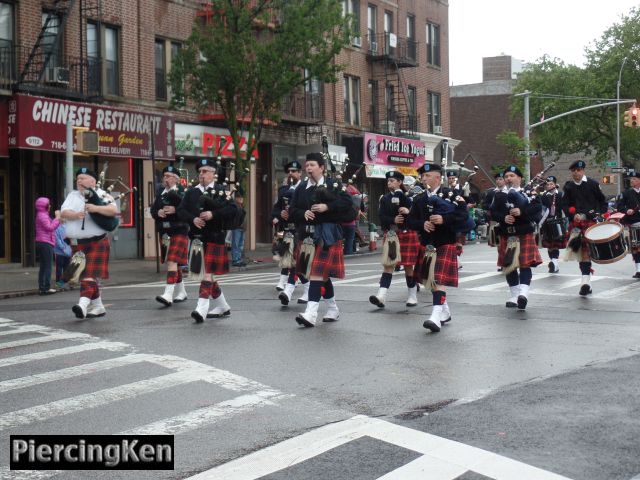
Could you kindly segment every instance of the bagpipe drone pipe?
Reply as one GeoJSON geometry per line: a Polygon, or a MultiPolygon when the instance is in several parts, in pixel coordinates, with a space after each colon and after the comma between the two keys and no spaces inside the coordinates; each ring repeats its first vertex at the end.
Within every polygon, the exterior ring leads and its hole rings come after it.
{"type": "Polygon", "coordinates": [[[161,194],[161,201],[163,206],[170,206],[177,207],[180,203],[185,194],[185,190],[183,186],[179,184],[176,184],[166,192],[161,194]]]}
{"type": "Polygon", "coordinates": [[[476,225],[474,219],[469,215],[466,204],[463,197],[459,196],[455,196],[453,191],[449,191],[447,196],[441,193],[437,195],[431,195],[427,200],[427,206],[432,208],[432,214],[439,215],[447,215],[452,214],[457,211],[460,215],[460,219],[454,226],[454,231],[458,234],[465,234],[474,229],[476,225]]]}
{"type": "MultiPolygon", "coordinates": [[[[115,216],[109,216],[94,212],[90,212],[92,220],[101,228],[109,232],[113,231],[119,226],[119,219],[115,216]]],[[[90,203],[99,206],[105,206],[110,204],[111,202],[107,200],[95,190],[91,188],[85,188],[83,191],[83,195],[86,203],[90,203]]],[[[84,221],[83,226],[84,228],[84,221]]]]}

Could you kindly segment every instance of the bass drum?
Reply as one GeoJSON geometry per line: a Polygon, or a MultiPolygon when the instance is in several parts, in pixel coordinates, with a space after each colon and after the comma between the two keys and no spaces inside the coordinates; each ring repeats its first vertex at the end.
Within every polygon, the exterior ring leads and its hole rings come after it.
{"type": "Polygon", "coordinates": [[[590,226],[584,234],[589,250],[590,256],[592,261],[599,264],[606,264],[616,262],[622,259],[628,253],[624,239],[624,228],[618,222],[603,222],[590,226]]]}

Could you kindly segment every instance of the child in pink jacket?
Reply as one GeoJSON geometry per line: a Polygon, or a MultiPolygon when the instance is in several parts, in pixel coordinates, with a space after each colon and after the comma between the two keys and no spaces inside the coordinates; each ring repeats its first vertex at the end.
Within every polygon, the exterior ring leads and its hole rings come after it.
{"type": "Polygon", "coordinates": [[[39,295],[46,295],[56,293],[55,289],[50,288],[52,270],[53,254],[53,250],[55,243],[55,231],[60,223],[59,220],[60,213],[57,209],[55,212],[55,219],[51,219],[49,212],[50,204],[50,200],[45,197],[40,197],[36,199],[35,206],[36,212],[35,227],[36,254],[39,259],[39,270],[38,279],[39,295]]]}

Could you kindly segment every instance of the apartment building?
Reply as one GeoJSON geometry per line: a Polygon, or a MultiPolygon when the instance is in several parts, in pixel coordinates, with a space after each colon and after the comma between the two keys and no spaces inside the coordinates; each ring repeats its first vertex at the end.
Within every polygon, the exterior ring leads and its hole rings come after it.
{"type": "MultiPolygon", "coordinates": [[[[106,185],[114,184],[114,192],[136,191],[121,198],[121,225],[112,237],[112,255],[116,258],[138,258],[155,256],[157,240],[148,209],[162,170],[170,161],[182,165],[189,181],[195,177],[194,164],[203,156],[228,159],[229,135],[220,113],[170,110],[167,76],[173,57],[187,38],[197,17],[207,16],[207,3],[190,0],[0,0],[0,121],[8,136],[0,135],[0,262],[34,263],[33,202],[39,196],[49,196],[55,206],[61,205],[65,193],[66,121],[71,120],[74,126],[99,130],[100,150],[94,155],[74,157],[74,169],[85,165],[99,172],[106,166],[106,185]]],[[[250,219],[249,246],[271,240],[269,211],[286,162],[320,148],[325,136],[329,151],[338,168],[350,176],[357,172],[356,185],[376,196],[384,190],[384,171],[398,167],[411,174],[424,161],[439,160],[442,142],[450,132],[448,77],[448,2],[440,0],[373,1],[344,0],[342,8],[358,17],[360,34],[335,60],[346,66],[336,85],[311,82],[282,100],[282,123],[264,129],[249,179],[250,219]]]]}

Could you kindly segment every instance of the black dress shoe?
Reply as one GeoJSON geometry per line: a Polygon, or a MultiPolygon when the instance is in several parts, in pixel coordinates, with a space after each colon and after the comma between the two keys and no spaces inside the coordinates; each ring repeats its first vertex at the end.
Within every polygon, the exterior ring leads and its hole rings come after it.
{"type": "Polygon", "coordinates": [[[369,297],[369,300],[371,304],[375,305],[380,308],[384,308],[385,304],[378,299],[377,296],[373,295],[369,297]]]}
{"type": "Polygon", "coordinates": [[[284,291],[280,293],[278,297],[281,302],[281,303],[283,306],[287,306],[288,305],[290,300],[286,293],[284,291]]]}
{"type": "Polygon", "coordinates": [[[207,317],[208,319],[213,318],[221,318],[230,316],[231,312],[230,309],[220,313],[215,313],[217,314],[209,313],[208,312],[207,317]]]}
{"type": "Polygon", "coordinates": [[[507,301],[505,305],[508,308],[515,308],[517,307],[517,303],[509,301],[507,301]]]}
{"type": "Polygon", "coordinates": [[[632,278],[640,279],[640,272],[636,272],[632,278]]]}
{"type": "Polygon", "coordinates": [[[523,296],[524,295],[519,295],[517,299],[517,306],[518,310],[525,310],[528,302],[527,297],[523,296]]]}
{"type": "Polygon", "coordinates": [[[194,320],[195,322],[193,323],[203,323],[204,320],[203,317],[195,310],[191,312],[191,316],[194,320]]]}
{"type": "Polygon", "coordinates": [[[585,296],[592,293],[592,289],[591,289],[590,285],[586,284],[582,284],[580,288],[579,295],[584,296],[585,296]]]}
{"type": "Polygon", "coordinates": [[[551,273],[555,273],[555,266],[553,262],[549,262],[548,267],[548,272],[551,273]]]}

